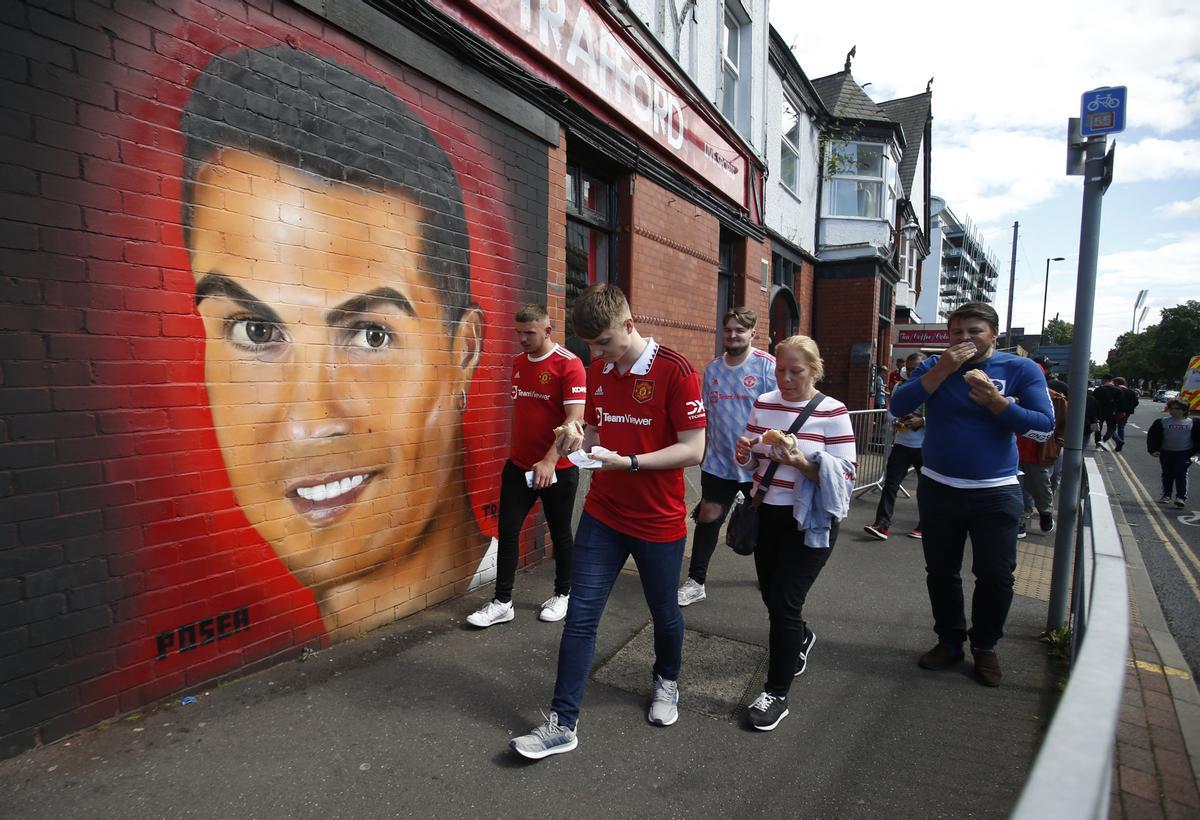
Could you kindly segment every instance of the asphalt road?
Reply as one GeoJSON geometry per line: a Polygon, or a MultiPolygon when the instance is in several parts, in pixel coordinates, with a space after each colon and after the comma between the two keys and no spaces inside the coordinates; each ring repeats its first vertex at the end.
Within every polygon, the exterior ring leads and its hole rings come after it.
{"type": "Polygon", "coordinates": [[[1159,462],[1146,452],[1146,433],[1154,419],[1164,417],[1164,405],[1143,399],[1126,428],[1126,444],[1120,453],[1107,452],[1099,455],[1116,491],[1113,500],[1119,503],[1138,540],[1143,558],[1171,631],[1193,672],[1200,672],[1200,467],[1191,468],[1189,500],[1185,510],[1158,504],[1162,489],[1159,462]]]}

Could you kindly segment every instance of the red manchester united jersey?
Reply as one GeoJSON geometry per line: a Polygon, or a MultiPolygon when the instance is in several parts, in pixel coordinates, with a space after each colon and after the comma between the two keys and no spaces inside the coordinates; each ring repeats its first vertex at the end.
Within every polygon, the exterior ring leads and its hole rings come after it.
{"type": "MultiPolygon", "coordinates": [[[[522,470],[528,470],[546,455],[555,439],[554,429],[562,424],[565,419],[564,405],[586,403],[586,373],[581,360],[568,350],[556,344],[549,353],[537,358],[522,353],[514,360],[511,381],[511,395],[513,402],[512,446],[509,459],[522,470]]],[[[565,459],[558,459],[557,468],[569,467],[570,463],[565,459]]]]}
{"type": "MultiPolygon", "coordinates": [[[[598,359],[589,366],[585,422],[598,427],[600,445],[624,455],[654,452],[677,442],[680,431],[705,428],[706,416],[701,394],[699,375],[684,356],[649,339],[647,347],[632,368],[622,376],[613,365],[598,359]]],[[[636,472],[595,472],[585,504],[585,511],[612,528],[645,541],[670,542],[686,537],[685,485],[682,468],[670,470],[647,470],[636,472]]]]}

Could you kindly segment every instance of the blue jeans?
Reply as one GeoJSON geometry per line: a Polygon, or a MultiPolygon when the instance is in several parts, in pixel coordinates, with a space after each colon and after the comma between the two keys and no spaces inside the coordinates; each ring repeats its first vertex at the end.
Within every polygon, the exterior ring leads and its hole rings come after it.
{"type": "Polygon", "coordinates": [[[1018,524],[1022,514],[1021,487],[1015,484],[991,488],[963,489],[951,487],[922,475],[919,483],[918,502],[923,529],[922,544],[926,563],[927,586],[934,618],[934,630],[943,644],[960,645],[969,637],[973,648],[993,649],[1001,637],[1013,596],[1018,524]],[[972,606],[972,625],[968,633],[965,621],[961,571],[966,539],[971,537],[975,585],[972,606]]]}
{"type": "Polygon", "coordinates": [[[645,598],[653,620],[655,656],[653,673],[673,682],[679,678],[684,634],[684,621],[677,602],[677,589],[686,537],[670,543],[647,541],[619,532],[584,512],[575,535],[571,580],[571,596],[559,648],[557,677],[551,709],[558,714],[560,725],[572,728],[576,725],[595,650],[598,625],[615,582],[628,557],[632,554],[639,573],[645,598]]]}

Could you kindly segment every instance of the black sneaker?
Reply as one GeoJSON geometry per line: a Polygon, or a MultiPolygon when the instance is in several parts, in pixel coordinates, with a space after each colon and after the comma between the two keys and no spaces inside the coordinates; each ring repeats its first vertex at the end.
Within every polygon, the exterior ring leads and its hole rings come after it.
{"type": "Polygon", "coordinates": [[[761,731],[771,731],[789,714],[786,697],[780,697],[772,695],[764,691],[758,697],[750,706],[748,710],[748,722],[755,729],[761,731]]]}
{"type": "Polygon", "coordinates": [[[1019,523],[1017,535],[1017,539],[1024,539],[1027,535],[1026,525],[1024,519],[1021,519],[1019,523]]]}
{"type": "Polygon", "coordinates": [[[807,663],[807,659],[815,643],[815,633],[806,627],[806,636],[799,653],[797,660],[796,669],[794,677],[801,675],[806,669],[807,663]]]}
{"type": "Polygon", "coordinates": [[[1052,513],[1039,513],[1039,519],[1040,529],[1043,534],[1048,534],[1054,531],[1054,521],[1052,513]]]}

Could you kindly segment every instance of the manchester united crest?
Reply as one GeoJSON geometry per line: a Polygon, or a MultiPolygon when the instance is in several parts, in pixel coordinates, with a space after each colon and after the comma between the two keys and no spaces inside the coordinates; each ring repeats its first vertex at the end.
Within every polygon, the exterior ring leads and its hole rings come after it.
{"type": "Polygon", "coordinates": [[[757,378],[754,374],[750,374],[745,376],[743,380],[743,385],[748,389],[752,389],[756,386],[757,382],[757,378]]]}
{"type": "Polygon", "coordinates": [[[546,384],[550,382],[553,377],[551,373],[547,371],[543,371],[538,374],[538,381],[542,384],[546,384]]]}
{"type": "Polygon", "coordinates": [[[633,386],[633,398],[640,403],[645,403],[651,400],[654,394],[654,381],[650,379],[636,379],[633,386]]]}

